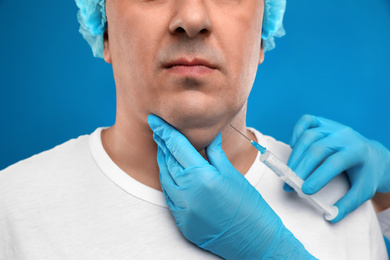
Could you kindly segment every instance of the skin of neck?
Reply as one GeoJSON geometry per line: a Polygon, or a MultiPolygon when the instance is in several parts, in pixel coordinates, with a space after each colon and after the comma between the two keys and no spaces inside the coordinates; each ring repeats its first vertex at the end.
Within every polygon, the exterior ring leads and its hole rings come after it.
{"type": "MultiPolygon", "coordinates": [[[[147,115],[140,116],[133,110],[122,107],[118,104],[117,108],[116,123],[111,127],[102,131],[101,138],[104,149],[115,164],[127,174],[138,181],[150,187],[162,191],[159,178],[159,168],[157,162],[157,145],[153,139],[153,133],[147,122],[147,115]]],[[[255,135],[250,131],[246,129],[246,108],[247,104],[246,101],[244,105],[238,113],[230,118],[224,120],[224,122],[219,122],[212,126],[208,123],[206,128],[197,128],[196,130],[183,128],[178,130],[187,137],[187,138],[206,160],[205,148],[221,131],[222,135],[222,147],[227,157],[232,164],[241,174],[245,175],[255,160],[258,151],[249,142],[228,125],[231,124],[251,139],[256,141],[255,135]]]]}

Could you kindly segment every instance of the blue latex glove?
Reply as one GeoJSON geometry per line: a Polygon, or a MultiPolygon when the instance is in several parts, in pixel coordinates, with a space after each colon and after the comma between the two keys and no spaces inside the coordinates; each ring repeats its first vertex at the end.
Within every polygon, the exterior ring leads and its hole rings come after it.
{"type": "Polygon", "coordinates": [[[202,248],[227,259],[260,259],[264,258],[301,259],[314,259],[303,246],[283,224],[281,220],[265,201],[256,189],[234,168],[226,157],[221,147],[221,135],[219,134],[206,149],[207,158],[209,162],[204,159],[182,134],[157,116],[149,115],[148,120],[149,124],[154,133],[154,138],[158,146],[157,158],[160,171],[160,180],[167,203],[176,221],[178,227],[186,238],[202,248]]]}
{"type": "MultiPolygon", "coordinates": [[[[390,189],[390,152],[382,145],[375,141],[367,139],[352,129],[339,123],[320,117],[305,115],[296,124],[292,132],[291,145],[293,149],[288,162],[288,166],[300,176],[305,181],[302,187],[303,192],[310,195],[316,193],[338,175],[345,171],[347,173],[351,186],[350,191],[335,204],[339,209],[339,214],[332,222],[337,223],[367,200],[373,197],[376,191],[381,192],[388,192],[390,189]]],[[[287,192],[292,190],[286,183],[284,188],[287,192]]]]}

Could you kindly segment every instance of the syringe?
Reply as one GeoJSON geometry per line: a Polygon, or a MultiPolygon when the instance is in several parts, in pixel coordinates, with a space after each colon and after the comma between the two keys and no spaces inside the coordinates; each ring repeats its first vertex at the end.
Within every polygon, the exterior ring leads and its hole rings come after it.
{"type": "Polygon", "coordinates": [[[333,220],[337,216],[338,212],[338,208],[335,206],[331,206],[327,205],[322,197],[318,194],[308,195],[302,192],[302,186],[304,181],[293,171],[284,163],[271,152],[264,147],[252,140],[247,137],[234,127],[231,125],[229,125],[244,137],[251,142],[252,145],[261,153],[260,157],[260,161],[262,162],[278,176],[285,182],[293,188],[298,194],[298,196],[307,200],[314,206],[322,212],[324,213],[324,218],[329,221],[333,220]]]}

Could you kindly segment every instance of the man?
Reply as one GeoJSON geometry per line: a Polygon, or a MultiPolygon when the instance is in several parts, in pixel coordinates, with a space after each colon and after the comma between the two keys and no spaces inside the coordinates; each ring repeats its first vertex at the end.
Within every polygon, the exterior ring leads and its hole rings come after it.
{"type": "MultiPolygon", "coordinates": [[[[217,258],[217,256],[190,243],[182,236],[166,203],[159,179],[160,168],[156,160],[157,148],[147,119],[150,114],[157,115],[181,132],[205,159],[207,148],[222,131],[223,149],[230,162],[262,195],[292,232],[312,255],[321,259],[385,259],[386,255],[378,224],[371,203],[366,203],[336,226],[326,222],[311,207],[295,196],[280,191],[281,182],[260,163],[254,163],[258,152],[227,125],[232,124],[251,138],[263,144],[286,161],[290,151],[287,146],[246,127],[245,120],[247,99],[256,75],[257,67],[264,59],[262,39],[262,23],[265,10],[263,1],[246,0],[242,1],[186,0],[166,1],[110,0],[100,4],[100,15],[94,16],[100,23],[102,13],[107,13],[107,27],[103,25],[98,28],[105,33],[103,55],[106,62],[112,63],[117,91],[117,113],[115,126],[105,129],[99,128],[90,136],[83,136],[7,168],[0,175],[0,229],[4,230],[0,238],[0,256],[7,259],[168,259],[177,258],[200,259],[217,258]]],[[[324,191],[332,202],[345,190],[345,180],[336,180],[330,188],[339,187],[334,194],[324,191]]],[[[159,134],[159,127],[151,123],[155,135],[159,134]]]]}

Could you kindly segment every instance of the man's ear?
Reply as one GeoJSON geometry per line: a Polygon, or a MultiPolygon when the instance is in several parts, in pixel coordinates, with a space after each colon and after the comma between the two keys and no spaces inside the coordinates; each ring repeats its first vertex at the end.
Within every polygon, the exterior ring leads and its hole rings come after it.
{"type": "Polygon", "coordinates": [[[264,60],[264,56],[263,43],[263,39],[261,42],[261,47],[260,52],[258,65],[262,64],[264,60]]]}
{"type": "Polygon", "coordinates": [[[104,43],[103,55],[104,59],[106,62],[111,64],[112,62],[110,50],[109,45],[108,29],[108,25],[107,28],[105,32],[103,37],[104,43]]]}

